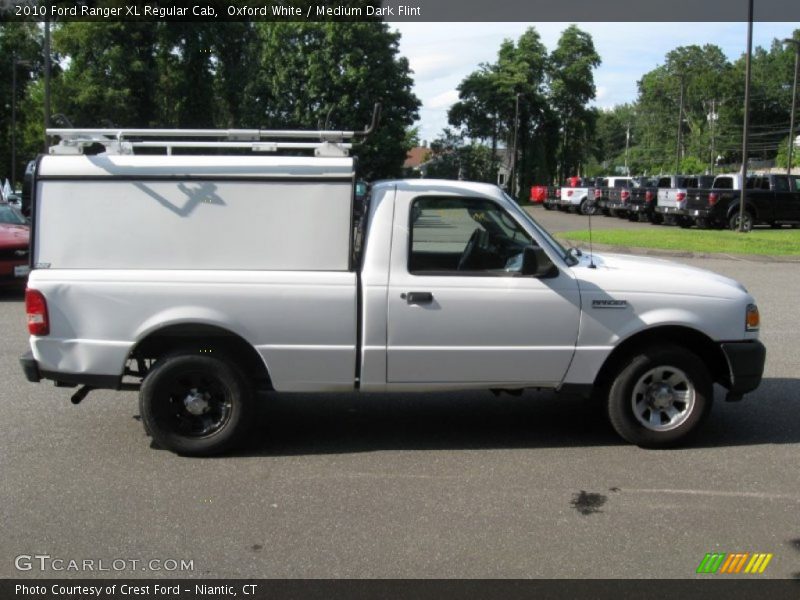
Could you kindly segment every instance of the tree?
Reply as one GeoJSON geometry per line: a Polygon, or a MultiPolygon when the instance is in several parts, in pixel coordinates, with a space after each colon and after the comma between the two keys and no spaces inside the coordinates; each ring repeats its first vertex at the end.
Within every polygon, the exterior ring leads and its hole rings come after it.
{"type": "Polygon", "coordinates": [[[260,54],[253,84],[248,90],[247,106],[244,110],[246,120],[263,127],[278,128],[313,128],[324,127],[346,129],[360,128],[371,121],[374,102],[383,102],[382,124],[365,142],[356,144],[355,149],[363,175],[368,178],[399,176],[408,150],[406,132],[418,116],[420,102],[411,90],[413,84],[407,59],[400,56],[398,48],[399,34],[391,32],[385,23],[371,21],[352,23],[260,23],[256,25],[260,48],[260,54]]]}
{"type": "Polygon", "coordinates": [[[533,181],[547,181],[552,180],[555,120],[544,93],[547,52],[536,30],[530,27],[515,43],[508,39],[502,43],[495,63],[481,65],[478,70],[466,77],[459,86],[459,101],[449,110],[448,117],[450,124],[461,128],[462,134],[474,140],[489,139],[493,158],[499,140],[504,138],[514,176],[513,186],[520,192],[530,186],[533,181]]]}
{"type": "Polygon", "coordinates": [[[559,156],[559,179],[578,173],[588,157],[588,141],[593,137],[597,113],[587,105],[595,98],[596,92],[592,71],[600,65],[601,60],[595,49],[591,35],[581,30],[576,25],[570,25],[562,34],[555,49],[550,55],[548,64],[549,96],[551,105],[554,109],[560,125],[559,156]]]}
{"type": "Polygon", "coordinates": [[[432,178],[457,179],[495,183],[494,161],[489,148],[474,141],[467,143],[463,136],[446,127],[439,137],[431,143],[431,153],[427,167],[427,176],[432,178]]]}
{"type": "MultiPolygon", "coordinates": [[[[29,90],[42,68],[41,36],[35,24],[27,23],[7,22],[0,29],[0,81],[5,86],[3,90],[3,109],[0,113],[0,179],[12,179],[12,169],[17,181],[21,181],[26,162],[31,156],[24,134],[26,113],[29,109],[27,102],[29,90]],[[16,71],[16,136],[12,136],[12,89],[14,70],[16,71]],[[16,137],[16,150],[14,166],[11,164],[12,137],[16,137]]],[[[41,149],[43,133],[38,136],[35,152],[41,149]]]]}

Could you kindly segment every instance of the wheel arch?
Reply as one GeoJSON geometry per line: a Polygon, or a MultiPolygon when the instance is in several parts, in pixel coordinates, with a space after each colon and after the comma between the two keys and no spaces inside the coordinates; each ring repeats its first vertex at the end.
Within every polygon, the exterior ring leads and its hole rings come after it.
{"type": "Polygon", "coordinates": [[[198,322],[184,322],[165,325],[148,332],[137,341],[128,354],[126,361],[153,361],[177,351],[182,351],[224,355],[232,360],[254,381],[271,388],[271,380],[268,367],[263,357],[252,344],[239,335],[221,326],[198,322]]]}
{"type": "Polygon", "coordinates": [[[704,333],[690,327],[674,325],[661,325],[640,331],[621,341],[609,355],[598,372],[594,382],[594,388],[599,390],[608,389],[613,380],[615,374],[627,360],[646,347],[670,344],[683,347],[697,355],[706,366],[713,381],[724,385],[729,384],[729,373],[727,361],[721,347],[704,333]]]}

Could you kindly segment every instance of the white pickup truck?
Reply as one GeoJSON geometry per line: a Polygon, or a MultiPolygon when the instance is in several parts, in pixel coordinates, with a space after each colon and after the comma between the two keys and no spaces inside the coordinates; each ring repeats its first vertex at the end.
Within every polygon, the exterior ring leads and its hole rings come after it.
{"type": "MultiPolygon", "coordinates": [[[[53,380],[60,387],[84,386],[72,397],[77,404],[92,388],[138,389],[143,424],[158,444],[186,456],[220,453],[241,439],[251,422],[255,403],[270,399],[255,392],[429,392],[466,389],[509,390],[547,388],[586,395],[604,404],[614,428],[624,439],[647,448],[675,445],[698,426],[711,408],[714,382],[725,386],[732,401],[760,385],[766,350],[758,340],[759,316],[753,297],[739,283],[713,273],[661,260],[602,254],[589,255],[565,248],[495,185],[440,180],[404,180],[375,182],[365,199],[356,194],[355,164],[338,142],[323,142],[316,157],[174,154],[183,142],[169,143],[167,155],[136,154],[122,132],[105,132],[106,154],[82,155],[94,132],[54,130],[63,140],[31,173],[33,217],[31,273],[25,298],[31,350],[20,360],[28,381],[53,380]]],[[[239,131],[228,134],[234,147],[250,134],[239,131]]]]}

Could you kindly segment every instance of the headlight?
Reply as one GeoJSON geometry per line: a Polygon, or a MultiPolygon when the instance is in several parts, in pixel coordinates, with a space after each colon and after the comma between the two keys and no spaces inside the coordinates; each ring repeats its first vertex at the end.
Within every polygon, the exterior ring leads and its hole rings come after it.
{"type": "Polygon", "coordinates": [[[760,317],[758,309],[755,304],[749,304],[746,310],[745,331],[758,331],[760,324],[760,317]]]}

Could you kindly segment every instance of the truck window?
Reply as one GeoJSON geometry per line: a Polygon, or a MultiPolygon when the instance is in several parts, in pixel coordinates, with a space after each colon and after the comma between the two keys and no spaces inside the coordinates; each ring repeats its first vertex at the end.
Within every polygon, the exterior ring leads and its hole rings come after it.
{"type": "Polygon", "coordinates": [[[529,235],[499,205],[487,200],[472,198],[459,198],[423,197],[412,201],[410,220],[410,249],[408,267],[410,273],[420,275],[481,275],[492,276],[512,274],[520,270],[523,249],[533,243],[529,235]]]}
{"type": "MultiPolygon", "coordinates": [[[[789,177],[776,177],[772,180],[775,186],[775,192],[789,192],[789,177]]],[[[766,182],[769,184],[769,181],[766,182]]]]}
{"type": "Polygon", "coordinates": [[[660,188],[670,188],[671,186],[671,181],[669,177],[663,177],[665,178],[660,178],[658,181],[657,187],[660,188]]]}
{"type": "Polygon", "coordinates": [[[717,177],[713,184],[713,189],[733,189],[733,177],[717,177]]]}
{"type": "Polygon", "coordinates": [[[800,191],[800,177],[796,176],[790,176],[789,179],[789,185],[790,191],[800,191]]]}

